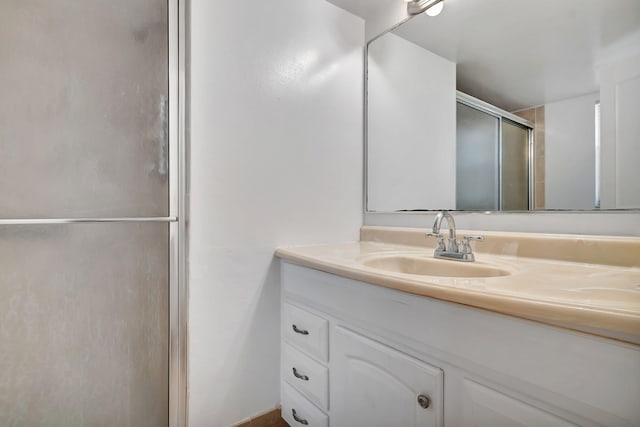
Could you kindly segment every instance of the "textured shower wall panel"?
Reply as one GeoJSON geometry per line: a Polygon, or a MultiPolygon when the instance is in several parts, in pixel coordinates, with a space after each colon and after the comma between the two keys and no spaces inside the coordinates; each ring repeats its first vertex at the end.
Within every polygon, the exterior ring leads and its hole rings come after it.
{"type": "Polygon", "coordinates": [[[0,359],[0,426],[58,427],[79,426],[108,426],[155,427],[168,425],[168,365],[168,225],[159,223],[130,224],[82,224],[38,226],[0,226],[0,359]]]}
{"type": "Polygon", "coordinates": [[[107,1],[45,0],[21,0],[17,1],[0,1],[0,166],[0,218],[17,218],[99,216],[166,216],[168,211],[166,112],[168,91],[167,0],[111,0],[107,1]]]}

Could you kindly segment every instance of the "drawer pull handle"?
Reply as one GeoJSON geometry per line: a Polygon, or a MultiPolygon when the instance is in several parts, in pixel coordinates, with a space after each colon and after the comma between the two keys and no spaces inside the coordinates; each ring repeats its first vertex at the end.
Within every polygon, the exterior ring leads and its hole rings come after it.
{"type": "Polygon", "coordinates": [[[295,377],[305,381],[309,381],[309,377],[307,375],[303,375],[299,373],[295,367],[293,367],[293,373],[295,377]]]}
{"type": "Polygon", "coordinates": [[[295,409],[292,409],[292,414],[295,421],[303,425],[307,425],[309,424],[308,421],[302,418],[298,417],[297,413],[295,409]]]}
{"type": "Polygon", "coordinates": [[[426,409],[430,407],[431,401],[429,397],[425,395],[422,394],[418,396],[417,399],[419,406],[423,408],[424,409],[426,409]]]}
{"type": "Polygon", "coordinates": [[[309,335],[309,332],[306,330],[299,329],[294,323],[292,326],[294,332],[295,332],[302,335],[309,335]]]}

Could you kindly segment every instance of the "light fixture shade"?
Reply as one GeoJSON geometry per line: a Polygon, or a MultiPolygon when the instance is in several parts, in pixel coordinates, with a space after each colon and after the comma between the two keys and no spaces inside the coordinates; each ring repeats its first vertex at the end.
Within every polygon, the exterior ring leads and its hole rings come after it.
{"type": "Polygon", "coordinates": [[[443,5],[442,4],[443,0],[413,0],[407,3],[407,11],[409,15],[417,15],[426,11],[432,8],[436,9],[434,14],[431,16],[434,16],[440,13],[442,9],[443,5]]]}
{"type": "Polygon", "coordinates": [[[445,2],[441,1],[440,2],[432,6],[425,11],[426,14],[433,17],[439,15],[442,11],[444,7],[444,3],[445,2]]]}

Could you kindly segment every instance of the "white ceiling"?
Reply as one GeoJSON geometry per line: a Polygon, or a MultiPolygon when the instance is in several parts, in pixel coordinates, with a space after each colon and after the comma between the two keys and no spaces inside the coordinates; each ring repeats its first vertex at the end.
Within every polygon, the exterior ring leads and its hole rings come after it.
{"type": "MultiPolygon", "coordinates": [[[[598,68],[613,60],[640,54],[640,0],[445,0],[445,9],[438,17],[419,16],[400,26],[394,33],[453,61],[458,64],[458,89],[505,109],[511,111],[598,91],[598,68]]],[[[344,3],[355,8],[366,8],[367,0],[332,0],[333,3],[344,3]]]]}

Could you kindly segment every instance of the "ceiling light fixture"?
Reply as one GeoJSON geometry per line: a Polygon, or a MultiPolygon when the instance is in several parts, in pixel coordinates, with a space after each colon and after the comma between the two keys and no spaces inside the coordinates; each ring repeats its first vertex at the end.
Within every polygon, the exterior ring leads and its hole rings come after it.
{"type": "Polygon", "coordinates": [[[439,15],[442,11],[444,7],[444,3],[445,2],[441,1],[440,2],[427,9],[425,12],[427,15],[433,17],[439,15]]]}
{"type": "Polygon", "coordinates": [[[436,16],[442,12],[444,4],[442,0],[408,0],[407,3],[407,12],[411,15],[417,15],[424,12],[430,16],[436,16]]]}

